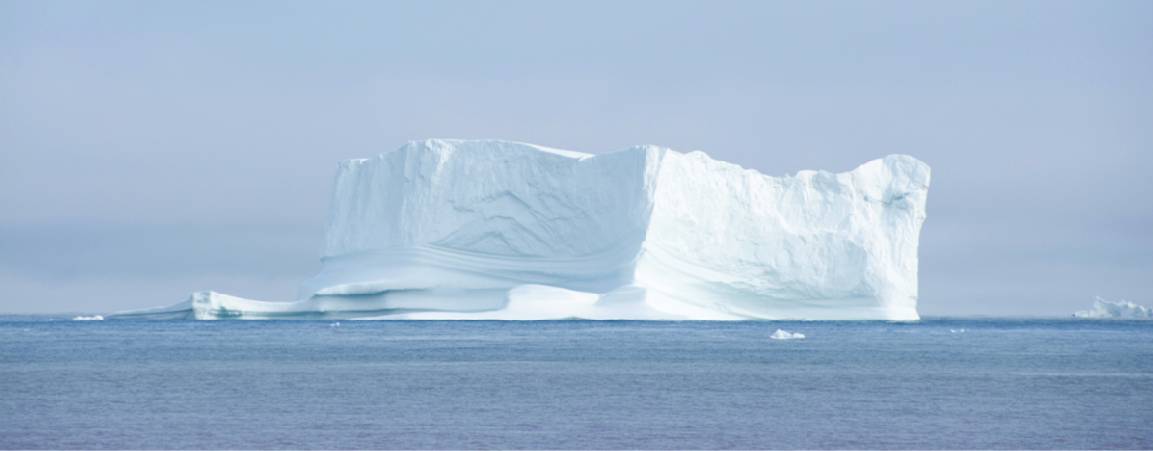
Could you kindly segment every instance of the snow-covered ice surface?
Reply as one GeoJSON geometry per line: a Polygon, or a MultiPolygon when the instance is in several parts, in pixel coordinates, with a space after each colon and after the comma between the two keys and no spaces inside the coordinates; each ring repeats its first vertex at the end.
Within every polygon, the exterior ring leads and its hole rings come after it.
{"type": "Polygon", "coordinates": [[[263,302],[211,292],[195,292],[187,301],[173,306],[121,313],[116,317],[222,319],[313,318],[444,319],[917,319],[917,247],[930,177],[929,166],[909,156],[893,155],[865,163],[849,172],[803,171],[793,176],[772,177],[695,152],[683,153],[651,145],[595,155],[512,142],[485,140],[426,140],[371,158],[340,163],[327,227],[322,271],[302,284],[297,302],[263,302]]]}
{"type": "Polygon", "coordinates": [[[1097,296],[1092,309],[1074,313],[1074,317],[1085,319],[1153,319],[1153,308],[1148,307],[1124,300],[1118,301],[1108,301],[1097,296]]]}

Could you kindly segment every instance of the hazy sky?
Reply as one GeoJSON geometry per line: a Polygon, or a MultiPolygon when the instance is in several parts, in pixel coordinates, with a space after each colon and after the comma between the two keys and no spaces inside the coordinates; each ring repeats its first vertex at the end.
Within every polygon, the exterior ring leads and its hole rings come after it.
{"type": "Polygon", "coordinates": [[[211,289],[258,299],[290,300],[298,283],[317,269],[331,179],[338,160],[386,152],[418,137],[501,138],[598,153],[644,143],[697,150],[776,176],[807,169],[845,170],[888,153],[910,153],[933,166],[933,182],[921,247],[921,311],[923,315],[1063,315],[1090,305],[1094,295],[1153,303],[1153,1],[776,2],[325,2],[0,1],[0,312],[104,311],[176,303],[195,290],[211,289]]]}

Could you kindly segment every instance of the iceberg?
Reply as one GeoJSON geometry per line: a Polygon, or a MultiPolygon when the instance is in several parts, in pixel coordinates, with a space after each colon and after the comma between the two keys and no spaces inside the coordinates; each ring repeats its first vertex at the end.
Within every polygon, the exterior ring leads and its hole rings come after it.
{"type": "Polygon", "coordinates": [[[777,340],[797,340],[804,339],[807,337],[802,333],[792,332],[786,331],[782,329],[777,329],[774,333],[770,335],[770,339],[777,340]]]}
{"type": "Polygon", "coordinates": [[[1093,308],[1089,310],[1075,312],[1073,317],[1083,319],[1153,319],[1153,308],[1146,307],[1135,303],[1123,300],[1119,301],[1108,301],[1100,297],[1096,297],[1093,308]]]}
{"type": "Polygon", "coordinates": [[[413,142],[378,157],[341,162],[336,173],[320,272],[302,283],[296,302],[264,302],[207,291],[194,293],[184,302],[173,306],[118,313],[117,318],[251,319],[286,318],[349,319],[828,319],[916,320],[917,314],[917,248],[930,178],[930,167],[910,156],[892,155],[865,163],[849,172],[803,171],[791,176],[774,177],[712,158],[700,151],[684,153],[656,146],[639,146],[615,152],[590,154],[506,141],[433,139],[413,142]]]}

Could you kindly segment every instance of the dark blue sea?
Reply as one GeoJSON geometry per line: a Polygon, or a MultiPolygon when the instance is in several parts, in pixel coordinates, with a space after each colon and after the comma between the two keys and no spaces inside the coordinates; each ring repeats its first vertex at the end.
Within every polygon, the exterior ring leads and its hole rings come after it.
{"type": "Polygon", "coordinates": [[[591,448],[595,449],[798,448],[1153,448],[1153,321],[929,320],[912,323],[858,322],[559,322],[80,321],[0,317],[0,448],[325,448],[591,448]],[[778,328],[807,335],[805,340],[779,341],[768,338],[778,328]]]}

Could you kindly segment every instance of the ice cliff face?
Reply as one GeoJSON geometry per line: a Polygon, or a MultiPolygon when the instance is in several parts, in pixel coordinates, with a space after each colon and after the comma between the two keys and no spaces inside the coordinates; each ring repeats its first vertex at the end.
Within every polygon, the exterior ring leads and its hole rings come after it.
{"type": "Polygon", "coordinates": [[[929,166],[911,157],[896,155],[869,162],[849,172],[803,171],[792,177],[772,177],[694,152],[685,154],[651,145],[594,155],[501,141],[428,140],[413,143],[375,158],[343,162],[338,169],[327,230],[322,272],[302,285],[299,301],[288,303],[261,302],[207,292],[194,294],[187,303],[166,309],[198,318],[336,317],[545,319],[577,317],[595,319],[917,319],[917,247],[930,177],[929,166]]]}
{"type": "Polygon", "coordinates": [[[752,318],[851,319],[916,319],[918,236],[925,217],[925,205],[930,173],[928,166],[908,156],[892,156],[869,162],[847,173],[804,171],[793,177],[771,177],[729,163],[713,160],[701,152],[683,154],[666,150],[661,152],[652,213],[642,255],[636,271],[638,284],[680,302],[752,318]]]}

